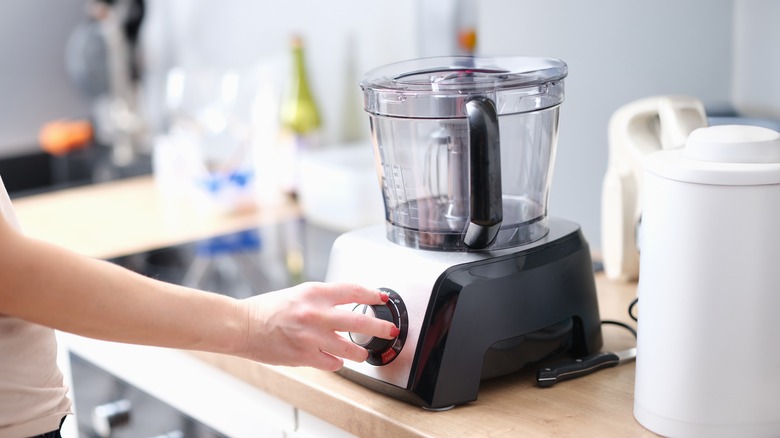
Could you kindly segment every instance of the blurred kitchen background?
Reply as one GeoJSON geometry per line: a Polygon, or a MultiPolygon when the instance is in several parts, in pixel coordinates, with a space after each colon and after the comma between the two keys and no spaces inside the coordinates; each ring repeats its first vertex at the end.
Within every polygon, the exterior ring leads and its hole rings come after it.
{"type": "MultiPolygon", "coordinates": [[[[321,117],[319,144],[326,150],[353,147],[364,151],[370,135],[358,83],[362,73],[375,66],[411,58],[471,51],[486,55],[526,55],[558,57],[569,64],[549,213],[579,222],[596,250],[600,241],[600,192],[607,161],[607,122],[617,108],[638,98],[662,94],[687,94],[703,100],[709,115],[735,115],[780,119],[780,28],[776,24],[780,11],[779,0],[601,0],[586,2],[575,0],[404,0],[368,2],[356,0],[290,0],[282,2],[227,0],[160,0],[103,2],[95,0],[27,0],[0,3],[0,166],[0,173],[13,196],[50,188],[154,172],[165,189],[176,192],[181,169],[181,144],[210,129],[228,126],[226,137],[213,139],[212,145],[232,142],[251,146],[260,194],[273,184],[274,152],[279,140],[279,106],[291,74],[291,38],[297,34],[303,42],[308,80],[321,117]],[[76,121],[90,121],[86,129],[76,121]]],[[[377,184],[370,158],[366,162],[367,178],[349,184],[377,184]]],[[[366,195],[381,204],[378,188],[366,195]]]]}

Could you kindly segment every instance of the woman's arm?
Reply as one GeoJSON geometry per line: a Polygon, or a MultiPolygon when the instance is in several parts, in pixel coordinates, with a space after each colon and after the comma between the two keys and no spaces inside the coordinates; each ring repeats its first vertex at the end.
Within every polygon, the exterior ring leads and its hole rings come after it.
{"type": "Polygon", "coordinates": [[[352,303],[377,304],[387,301],[387,295],[361,286],[344,284],[305,283],[289,289],[260,295],[243,300],[154,280],[108,262],[80,255],[60,247],[25,237],[0,218],[0,313],[84,336],[113,341],[225,353],[273,364],[310,366],[334,371],[343,365],[342,358],[358,361],[366,360],[367,351],[335,333],[339,331],[359,332],[385,338],[397,336],[397,330],[392,323],[334,308],[338,304],[352,303]]]}

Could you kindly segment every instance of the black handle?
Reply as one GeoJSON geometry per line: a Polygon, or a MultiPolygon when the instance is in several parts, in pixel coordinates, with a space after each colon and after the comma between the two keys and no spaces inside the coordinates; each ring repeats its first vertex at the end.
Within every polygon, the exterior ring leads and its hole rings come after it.
{"type": "Polygon", "coordinates": [[[502,202],[501,167],[499,130],[497,112],[493,101],[486,97],[478,96],[467,102],[466,106],[468,118],[469,140],[470,196],[470,221],[467,226],[464,242],[470,249],[483,249],[492,244],[496,237],[503,219],[502,202]]]}
{"type": "Polygon", "coordinates": [[[560,381],[577,378],[605,368],[613,367],[619,364],[622,360],[614,353],[604,352],[566,362],[541,369],[537,371],[537,382],[539,386],[546,387],[551,386],[560,381]]]}

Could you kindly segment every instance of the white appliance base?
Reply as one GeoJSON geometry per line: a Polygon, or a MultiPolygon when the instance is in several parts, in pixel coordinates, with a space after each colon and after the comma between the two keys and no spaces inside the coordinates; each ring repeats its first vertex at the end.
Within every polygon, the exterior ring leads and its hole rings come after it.
{"type": "Polygon", "coordinates": [[[712,422],[708,423],[669,418],[664,416],[658,415],[635,402],[634,407],[634,417],[642,426],[651,431],[662,436],[679,437],[704,437],[708,438],[727,437],[775,437],[780,436],[780,422],[774,422],[755,424],[726,424],[712,422]]]}

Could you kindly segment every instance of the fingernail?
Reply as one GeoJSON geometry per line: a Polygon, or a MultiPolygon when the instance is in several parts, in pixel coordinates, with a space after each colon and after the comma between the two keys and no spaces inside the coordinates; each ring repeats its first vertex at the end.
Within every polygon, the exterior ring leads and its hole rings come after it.
{"type": "Polygon", "coordinates": [[[399,328],[394,326],[391,330],[390,333],[391,336],[394,337],[394,338],[399,336],[401,332],[399,328]]]}
{"type": "Polygon", "coordinates": [[[380,292],[380,298],[383,303],[387,303],[389,300],[389,294],[385,292],[380,292]]]}

